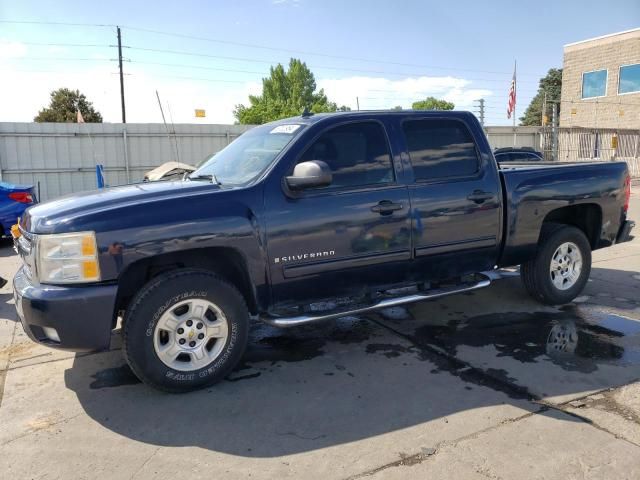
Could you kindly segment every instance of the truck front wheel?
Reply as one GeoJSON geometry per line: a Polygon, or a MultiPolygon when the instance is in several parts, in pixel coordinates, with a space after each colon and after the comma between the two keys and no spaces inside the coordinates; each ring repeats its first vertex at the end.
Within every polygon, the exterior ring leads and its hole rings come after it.
{"type": "Polygon", "coordinates": [[[582,291],[589,277],[591,268],[591,250],[590,245],[584,233],[576,227],[564,225],[555,224],[544,226],[536,257],[521,266],[521,277],[526,289],[533,298],[543,303],[551,305],[564,304],[570,302],[582,291]]]}
{"type": "Polygon", "coordinates": [[[202,270],[183,269],[169,272],[153,279],[136,295],[125,315],[123,338],[124,355],[133,372],[144,382],[164,391],[183,392],[202,388],[222,380],[239,361],[247,344],[249,316],[245,300],[235,287],[211,272],[202,270]]]}

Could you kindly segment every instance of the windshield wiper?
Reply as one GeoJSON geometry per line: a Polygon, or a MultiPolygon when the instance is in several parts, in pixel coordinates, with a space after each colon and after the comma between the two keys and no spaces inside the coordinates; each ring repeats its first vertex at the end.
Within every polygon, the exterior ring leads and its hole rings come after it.
{"type": "Polygon", "coordinates": [[[221,184],[217,179],[214,174],[198,174],[200,175],[192,176],[188,176],[187,178],[191,180],[208,180],[212,183],[216,185],[221,185],[221,184]]]}

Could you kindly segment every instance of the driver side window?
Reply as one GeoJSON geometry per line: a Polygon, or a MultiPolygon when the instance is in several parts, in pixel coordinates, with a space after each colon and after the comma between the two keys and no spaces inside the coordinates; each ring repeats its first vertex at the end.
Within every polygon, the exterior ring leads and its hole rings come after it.
{"type": "Polygon", "coordinates": [[[333,177],[331,185],[323,189],[358,187],[369,185],[392,183],[395,179],[391,158],[386,136],[382,125],[376,122],[357,122],[335,127],[323,133],[305,152],[300,158],[299,163],[314,160],[324,161],[330,167],[333,177]]]}

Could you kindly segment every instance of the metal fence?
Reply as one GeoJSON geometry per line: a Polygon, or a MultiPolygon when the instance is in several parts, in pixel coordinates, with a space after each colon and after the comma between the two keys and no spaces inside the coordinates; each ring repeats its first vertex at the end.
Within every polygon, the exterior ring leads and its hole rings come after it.
{"type": "Polygon", "coordinates": [[[542,131],[540,127],[528,127],[520,126],[515,128],[507,126],[488,126],[484,128],[490,144],[493,149],[504,147],[513,147],[515,142],[515,146],[520,147],[531,147],[537,150],[540,148],[542,139],[541,135],[542,131]]]}
{"type": "Polygon", "coordinates": [[[545,159],[563,162],[616,161],[623,161],[627,162],[631,176],[635,178],[640,178],[640,130],[575,128],[556,128],[557,132],[549,128],[542,133],[545,159]]]}
{"type": "MultiPolygon", "coordinates": [[[[107,185],[115,185],[141,181],[145,172],[167,161],[176,160],[195,165],[211,154],[221,149],[251,127],[242,125],[212,125],[180,124],[169,127],[169,134],[163,124],[125,124],[23,123],[0,123],[0,179],[11,183],[39,185],[40,199],[44,201],[69,193],[96,188],[95,164],[104,164],[107,185]]],[[[493,127],[485,128],[492,148],[514,146],[525,146],[544,150],[546,158],[564,161],[626,160],[633,176],[640,179],[640,130],[590,129],[556,129],[554,146],[554,133],[550,128],[530,127],[515,127],[515,137],[513,127],[493,127]]]]}
{"type": "Polygon", "coordinates": [[[65,194],[96,188],[95,164],[104,164],[107,185],[125,184],[142,180],[145,172],[165,162],[175,160],[194,165],[200,162],[207,156],[223,148],[250,127],[242,125],[208,125],[180,124],[169,126],[169,134],[163,124],[106,124],[44,123],[0,123],[0,179],[7,182],[39,186],[41,200],[49,200],[65,194]]]}

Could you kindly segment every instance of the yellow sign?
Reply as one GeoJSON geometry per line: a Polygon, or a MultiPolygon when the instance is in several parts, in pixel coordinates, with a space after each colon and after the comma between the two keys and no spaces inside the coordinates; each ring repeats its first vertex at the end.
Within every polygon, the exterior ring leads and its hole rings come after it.
{"type": "Polygon", "coordinates": [[[572,114],[570,115],[575,115],[577,114],[577,110],[576,108],[572,108],[570,113],[572,114]]]}
{"type": "Polygon", "coordinates": [[[206,117],[206,113],[204,109],[195,109],[195,117],[200,118],[204,118],[206,117]]]}
{"type": "Polygon", "coordinates": [[[615,135],[611,137],[611,148],[613,149],[617,149],[618,145],[618,137],[615,135]]]}
{"type": "Polygon", "coordinates": [[[547,115],[543,115],[542,120],[542,124],[543,126],[548,124],[548,117],[547,115]]]}

